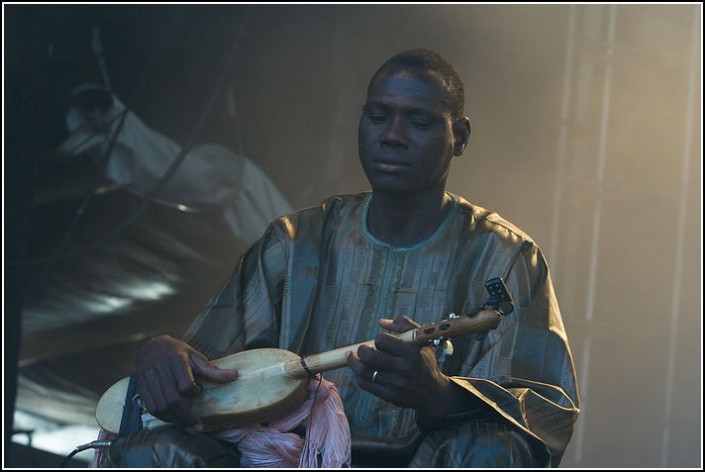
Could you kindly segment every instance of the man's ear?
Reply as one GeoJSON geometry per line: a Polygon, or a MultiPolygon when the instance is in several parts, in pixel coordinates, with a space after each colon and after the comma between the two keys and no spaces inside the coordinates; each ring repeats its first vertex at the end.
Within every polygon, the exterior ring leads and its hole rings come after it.
{"type": "Polygon", "coordinates": [[[471,133],[471,127],[469,119],[467,116],[463,116],[452,124],[452,129],[455,141],[454,150],[454,156],[461,156],[465,148],[468,144],[471,133]]]}

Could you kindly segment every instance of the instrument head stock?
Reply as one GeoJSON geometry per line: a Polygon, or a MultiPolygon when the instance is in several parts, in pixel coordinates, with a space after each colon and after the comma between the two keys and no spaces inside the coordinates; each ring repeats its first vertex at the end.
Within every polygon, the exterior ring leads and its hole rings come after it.
{"type": "Polygon", "coordinates": [[[507,315],[513,312],[514,308],[514,302],[510,293],[502,277],[497,277],[486,281],[485,286],[489,296],[487,300],[483,305],[483,309],[495,309],[503,315],[507,315]]]}

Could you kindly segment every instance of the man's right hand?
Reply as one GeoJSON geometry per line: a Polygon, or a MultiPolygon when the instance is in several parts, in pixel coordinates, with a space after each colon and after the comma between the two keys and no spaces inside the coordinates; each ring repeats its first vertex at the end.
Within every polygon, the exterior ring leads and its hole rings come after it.
{"type": "Polygon", "coordinates": [[[199,418],[194,415],[191,407],[193,398],[202,391],[193,376],[198,375],[210,381],[220,383],[231,381],[238,377],[237,369],[222,369],[214,366],[199,352],[186,343],[167,335],[162,335],[151,339],[139,349],[136,357],[137,369],[137,390],[147,410],[159,419],[181,426],[192,432],[202,431],[203,426],[199,418]]]}

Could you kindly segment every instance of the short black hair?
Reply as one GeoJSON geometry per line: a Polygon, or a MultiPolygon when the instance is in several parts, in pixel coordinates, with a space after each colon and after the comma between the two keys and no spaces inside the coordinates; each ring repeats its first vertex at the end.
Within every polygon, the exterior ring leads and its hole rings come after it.
{"type": "Polygon", "coordinates": [[[439,53],[435,51],[423,48],[418,48],[405,51],[395,55],[389,59],[379,67],[371,79],[367,89],[368,97],[371,90],[372,85],[383,70],[394,67],[398,67],[406,69],[432,70],[440,74],[444,86],[448,94],[448,99],[453,119],[460,119],[464,114],[464,86],[462,78],[457,70],[449,60],[439,53]]]}

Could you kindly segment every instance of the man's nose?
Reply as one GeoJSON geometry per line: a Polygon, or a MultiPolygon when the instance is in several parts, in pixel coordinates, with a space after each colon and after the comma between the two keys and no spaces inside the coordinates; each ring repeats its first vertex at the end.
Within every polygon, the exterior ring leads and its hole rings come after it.
{"type": "Polygon", "coordinates": [[[381,137],[381,143],[384,145],[396,146],[401,147],[406,147],[408,141],[406,128],[404,123],[402,117],[396,116],[389,120],[387,125],[381,137]]]}

